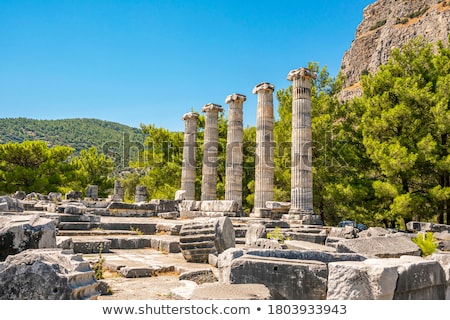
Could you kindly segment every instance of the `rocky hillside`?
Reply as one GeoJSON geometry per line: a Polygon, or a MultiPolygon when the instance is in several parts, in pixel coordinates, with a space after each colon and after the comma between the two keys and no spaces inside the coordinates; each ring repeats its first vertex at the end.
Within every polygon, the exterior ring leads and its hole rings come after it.
{"type": "Polygon", "coordinates": [[[412,39],[421,36],[431,42],[436,42],[440,40],[447,41],[450,30],[450,0],[379,0],[364,9],[363,20],[357,28],[351,47],[344,55],[341,66],[341,70],[346,77],[346,84],[341,96],[344,101],[361,94],[361,88],[359,84],[361,74],[376,72],[379,66],[387,62],[393,48],[398,48],[412,39]]]}

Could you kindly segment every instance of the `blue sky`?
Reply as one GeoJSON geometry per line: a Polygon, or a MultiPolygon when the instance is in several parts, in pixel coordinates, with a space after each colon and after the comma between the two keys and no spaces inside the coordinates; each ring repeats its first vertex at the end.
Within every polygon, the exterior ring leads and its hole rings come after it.
{"type": "Polygon", "coordinates": [[[252,94],[253,87],[261,82],[271,82],[277,90],[290,86],[286,76],[290,70],[306,66],[311,60],[327,67],[332,76],[337,75],[344,52],[350,47],[357,26],[362,20],[364,7],[375,1],[365,0],[257,0],[224,1],[188,0],[157,1],[147,0],[67,0],[50,1],[0,0],[0,118],[21,117],[40,119],[93,118],[117,122],[136,127],[141,124],[152,124],[172,130],[184,130],[182,115],[192,110],[199,111],[203,105],[212,102],[223,106],[226,112],[228,107],[225,103],[226,95],[238,93],[248,96],[244,106],[244,125],[254,125],[256,118],[256,96],[252,94]]]}

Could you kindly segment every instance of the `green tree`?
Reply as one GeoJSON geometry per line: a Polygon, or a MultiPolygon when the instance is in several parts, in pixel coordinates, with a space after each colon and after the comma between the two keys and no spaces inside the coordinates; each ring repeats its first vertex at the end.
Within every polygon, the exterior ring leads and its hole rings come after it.
{"type": "Polygon", "coordinates": [[[6,193],[12,193],[19,190],[29,193],[31,192],[46,193],[54,191],[59,191],[61,186],[67,183],[72,169],[71,165],[67,161],[69,157],[74,151],[72,148],[60,146],[49,148],[46,142],[42,141],[25,141],[22,143],[8,143],[0,145],[0,190],[6,193]]]}
{"type": "Polygon", "coordinates": [[[448,136],[450,128],[449,96],[450,90],[450,50],[440,42],[436,47],[418,37],[400,49],[394,50],[388,63],[380,68],[376,74],[362,77],[363,97],[361,101],[365,109],[362,121],[363,142],[369,156],[378,169],[373,174],[375,195],[379,201],[377,213],[378,219],[390,226],[397,226],[412,219],[430,219],[437,214],[439,222],[443,222],[446,211],[448,224],[450,217],[449,197],[450,193],[449,177],[450,169],[448,136]]]}
{"type": "Polygon", "coordinates": [[[85,191],[88,185],[97,185],[99,190],[99,197],[105,197],[113,186],[113,181],[111,174],[114,168],[114,161],[103,154],[98,152],[95,147],[92,147],[87,150],[81,150],[80,155],[71,159],[71,163],[75,169],[70,185],[72,189],[81,190],[85,191]]]}

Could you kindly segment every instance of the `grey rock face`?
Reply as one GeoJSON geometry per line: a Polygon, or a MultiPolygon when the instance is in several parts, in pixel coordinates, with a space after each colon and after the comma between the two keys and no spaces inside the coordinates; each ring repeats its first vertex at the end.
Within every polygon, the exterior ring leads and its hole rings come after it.
{"type": "Polygon", "coordinates": [[[84,299],[92,299],[99,295],[96,289],[98,283],[95,279],[93,270],[90,267],[89,262],[83,260],[81,255],[67,254],[60,250],[28,250],[13,256],[9,256],[4,262],[0,263],[0,299],[5,300],[61,300],[84,299]]]}
{"type": "Polygon", "coordinates": [[[364,19],[357,28],[351,47],[345,53],[341,65],[341,70],[345,78],[345,88],[341,94],[342,100],[347,100],[362,94],[361,88],[359,84],[360,76],[367,72],[373,73],[377,71],[379,66],[386,63],[390,57],[393,48],[399,48],[410,40],[422,36],[426,41],[435,43],[439,40],[446,41],[450,30],[450,6],[444,6],[441,0],[417,0],[413,1],[379,0],[364,8],[364,19]],[[409,20],[408,15],[420,12],[425,10],[421,16],[409,20]],[[405,23],[399,23],[402,19],[405,23]]]}

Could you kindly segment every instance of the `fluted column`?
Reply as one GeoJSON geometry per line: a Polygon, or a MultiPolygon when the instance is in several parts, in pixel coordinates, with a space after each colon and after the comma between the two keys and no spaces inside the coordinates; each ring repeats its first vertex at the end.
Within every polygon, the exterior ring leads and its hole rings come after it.
{"type": "Polygon", "coordinates": [[[228,117],[227,139],[226,156],[226,173],[225,196],[225,200],[234,200],[238,203],[240,211],[242,208],[242,196],[243,156],[243,104],[246,99],[246,95],[236,94],[232,94],[227,97],[225,101],[229,106],[228,117]]]}
{"type": "Polygon", "coordinates": [[[302,220],[307,220],[307,215],[313,215],[313,187],[312,164],[312,135],[311,112],[311,82],[316,77],[315,73],[308,69],[300,68],[289,72],[287,79],[293,82],[292,92],[293,96],[292,105],[292,137],[291,160],[291,207],[289,213],[291,215],[300,215],[302,220]]]}
{"type": "Polygon", "coordinates": [[[202,107],[202,112],[206,113],[205,119],[204,142],[204,151],[203,156],[201,200],[216,200],[217,169],[218,143],[218,113],[223,111],[223,108],[219,105],[210,103],[202,107]]]}
{"type": "Polygon", "coordinates": [[[255,171],[255,184],[254,207],[254,215],[258,217],[268,217],[269,211],[266,207],[266,201],[273,201],[274,195],[273,187],[274,183],[274,124],[273,95],[274,87],[272,84],[263,82],[254,87],[253,94],[258,94],[256,128],[256,148],[255,171]]]}
{"type": "Polygon", "coordinates": [[[195,192],[196,170],[196,151],[197,127],[198,113],[190,112],[183,115],[182,119],[185,123],[184,139],[183,152],[182,173],[181,182],[181,189],[185,191],[185,200],[195,200],[195,192]]]}

